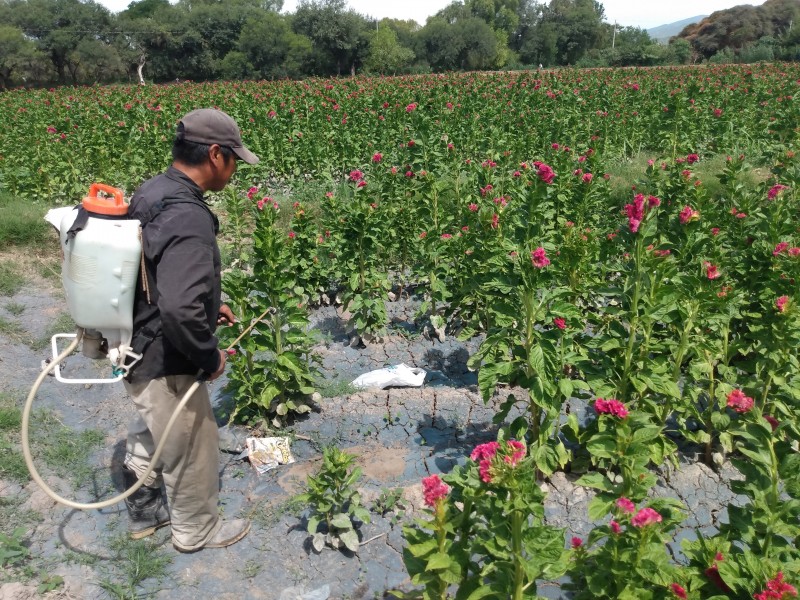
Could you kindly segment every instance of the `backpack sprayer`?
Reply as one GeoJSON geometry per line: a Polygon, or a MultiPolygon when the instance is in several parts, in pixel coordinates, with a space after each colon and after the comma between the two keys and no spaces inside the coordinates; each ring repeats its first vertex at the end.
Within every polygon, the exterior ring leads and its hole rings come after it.
{"type": "MultiPolygon", "coordinates": [[[[75,509],[88,510],[104,508],[122,501],[139,489],[157,464],[168,436],[180,412],[204,379],[202,372],[177,405],[154,452],[146,471],[130,489],[107,500],[91,503],[79,503],[61,497],[46,484],[33,464],[29,440],[30,414],[34,397],[45,378],[52,372],[58,382],[72,384],[116,383],[143,357],[132,350],[134,296],[139,270],[143,264],[140,220],[127,218],[128,209],[121,190],[95,182],[78,208],[67,207],[50,210],[44,218],[59,230],[61,248],[63,253],[62,278],[70,315],[78,327],[74,334],[57,333],[51,339],[52,357],[30,390],[22,413],[21,436],[22,450],[27,467],[33,479],[53,500],[75,509]],[[104,379],[66,378],[62,373],[61,364],[80,344],[83,355],[93,359],[109,358],[112,366],[112,377],[104,379]],[[73,340],[63,352],[58,353],[58,340],[64,338],[73,340]],[[99,191],[107,196],[98,196],[99,191]]],[[[230,346],[234,346],[245,335],[266,315],[267,311],[251,323],[230,346]]]]}

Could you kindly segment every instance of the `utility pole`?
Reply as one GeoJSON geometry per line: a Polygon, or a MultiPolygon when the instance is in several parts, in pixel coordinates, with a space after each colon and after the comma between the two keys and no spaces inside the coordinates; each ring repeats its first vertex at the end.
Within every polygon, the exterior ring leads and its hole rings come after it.
{"type": "Polygon", "coordinates": [[[617,22],[615,20],[614,27],[612,37],[612,49],[614,49],[615,45],[615,39],[617,26],[617,22]]]}

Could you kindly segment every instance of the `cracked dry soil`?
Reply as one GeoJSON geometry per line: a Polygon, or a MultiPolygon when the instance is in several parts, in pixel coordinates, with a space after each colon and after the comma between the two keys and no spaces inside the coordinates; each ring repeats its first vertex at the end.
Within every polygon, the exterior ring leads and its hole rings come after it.
{"type": "MultiPolygon", "coordinates": [[[[410,586],[402,561],[402,521],[418,516],[423,506],[420,479],[433,473],[445,473],[464,460],[475,445],[495,438],[492,416],[511,390],[503,390],[486,406],[477,392],[477,378],[465,365],[480,341],[428,341],[414,331],[415,301],[389,302],[390,334],[380,343],[351,349],[343,315],[332,306],[317,309],[311,323],[325,341],[317,346],[326,383],[349,382],[362,373],[400,362],[427,370],[424,387],[365,391],[324,399],[316,410],[293,425],[292,453],[297,461],[261,475],[234,454],[220,450],[221,514],[228,516],[248,515],[255,523],[249,536],[230,548],[183,555],[172,550],[168,531],[161,530],[155,535],[156,548],[169,558],[164,577],[145,580],[137,590],[142,596],[163,599],[254,599],[287,600],[328,598],[332,600],[383,598],[389,589],[410,586]],[[326,549],[318,554],[311,549],[301,507],[290,501],[318,465],[322,447],[334,444],[356,455],[364,473],[360,486],[365,506],[372,508],[384,490],[401,488],[403,500],[382,515],[373,509],[371,523],[360,525],[362,546],[357,554],[326,549]]],[[[79,512],[53,503],[33,482],[23,486],[0,479],[0,495],[17,502],[19,515],[36,515],[25,522],[31,554],[47,573],[63,576],[64,585],[46,596],[92,600],[112,597],[100,587],[100,581],[124,581],[125,566],[113,549],[126,532],[125,508],[121,505],[99,511],[79,512]]],[[[47,481],[66,496],[92,502],[122,490],[120,471],[127,425],[134,412],[121,384],[87,386],[60,384],[49,377],[38,393],[36,406],[53,411],[64,425],[77,431],[93,427],[105,433],[105,443],[92,455],[92,476],[74,488],[67,473],[47,473],[47,481]]],[[[0,317],[17,320],[26,335],[0,333],[3,351],[0,363],[0,391],[12,392],[21,403],[35,379],[47,350],[33,350],[23,339],[40,339],[64,304],[59,291],[41,281],[20,291],[11,300],[26,307],[20,317],[9,314],[7,302],[0,302],[0,317]]],[[[691,514],[671,548],[679,556],[680,538],[713,532],[721,519],[726,519],[726,503],[737,500],[727,485],[736,472],[726,465],[719,474],[692,460],[684,460],[679,471],[663,472],[653,494],[681,498],[691,514]]],[[[577,476],[557,472],[544,484],[548,491],[545,507],[547,522],[567,529],[565,542],[573,535],[585,536],[592,527],[586,514],[592,491],[573,484],[577,476]]],[[[0,599],[36,598],[36,581],[0,583],[0,599]]],[[[68,360],[67,372],[102,372],[105,366],[76,355],[68,360]]],[[[557,581],[541,586],[539,593],[548,598],[564,598],[557,581]]],[[[226,401],[223,381],[212,385],[212,398],[216,405],[226,401]]],[[[581,416],[586,406],[576,401],[571,410],[581,416]]]]}

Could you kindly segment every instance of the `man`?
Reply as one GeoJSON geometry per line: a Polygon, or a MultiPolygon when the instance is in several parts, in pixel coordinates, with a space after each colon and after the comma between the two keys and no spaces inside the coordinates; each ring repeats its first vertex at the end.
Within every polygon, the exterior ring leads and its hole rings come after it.
{"type": "MultiPolygon", "coordinates": [[[[217,325],[235,322],[231,309],[221,303],[221,261],[216,239],[218,220],[203,199],[205,191],[221,191],[236,171],[238,158],[252,165],[260,160],[243,145],[237,124],[229,115],[214,109],[199,109],[186,114],[178,123],[172,150],[173,162],[166,172],[146,181],[133,195],[128,216],[142,220],[143,270],[139,275],[134,310],[133,350],[143,353],[143,359],[133,367],[125,383],[139,413],[129,430],[123,475],[128,488],[143,474],[176,406],[201,372],[212,382],[223,373],[227,357],[214,334],[217,325]]],[[[173,546],[182,553],[229,546],[245,537],[251,524],[242,518],[224,522],[218,515],[219,466],[218,451],[218,432],[206,385],[199,385],[170,432],[160,462],[143,486],[127,499],[131,538],[138,539],[152,534],[159,527],[171,525],[173,546]],[[162,503],[161,482],[165,485],[169,509],[162,503]]]]}

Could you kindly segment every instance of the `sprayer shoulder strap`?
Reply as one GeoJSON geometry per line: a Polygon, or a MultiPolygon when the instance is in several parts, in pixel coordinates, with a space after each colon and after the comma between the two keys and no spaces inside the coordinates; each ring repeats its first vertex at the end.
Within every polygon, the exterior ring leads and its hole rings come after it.
{"type": "Polygon", "coordinates": [[[193,198],[183,198],[178,197],[174,198],[165,198],[155,202],[151,208],[140,215],[136,217],[140,222],[142,228],[143,228],[160,214],[163,210],[172,205],[185,203],[190,204],[196,204],[202,206],[207,209],[203,203],[193,198]]]}

